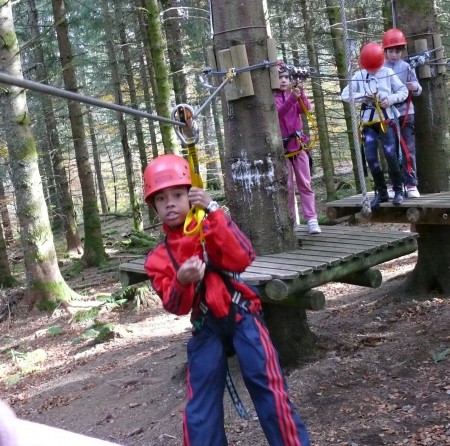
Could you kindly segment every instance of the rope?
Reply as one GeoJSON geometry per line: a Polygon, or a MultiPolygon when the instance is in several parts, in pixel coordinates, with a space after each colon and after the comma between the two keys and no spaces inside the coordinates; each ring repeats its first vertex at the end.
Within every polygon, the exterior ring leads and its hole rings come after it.
{"type": "MultiPolygon", "coordinates": [[[[362,214],[365,216],[370,216],[371,212],[370,204],[367,193],[364,174],[364,169],[360,150],[358,150],[359,146],[358,130],[355,103],[352,87],[349,80],[349,93],[351,117],[352,126],[353,142],[355,148],[355,152],[357,164],[358,175],[362,193],[362,214]]],[[[340,6],[341,18],[346,49],[346,66],[348,78],[351,78],[351,49],[349,43],[347,24],[345,10],[345,0],[340,0],[340,6]]]]}

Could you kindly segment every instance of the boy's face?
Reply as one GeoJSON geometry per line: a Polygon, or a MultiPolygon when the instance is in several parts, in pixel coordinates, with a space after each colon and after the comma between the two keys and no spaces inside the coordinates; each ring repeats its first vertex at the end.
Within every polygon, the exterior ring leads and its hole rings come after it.
{"type": "Polygon", "coordinates": [[[403,47],[394,47],[386,49],[386,56],[389,62],[395,62],[401,59],[403,50],[403,47]]]}
{"type": "Polygon", "coordinates": [[[286,73],[281,73],[279,76],[280,85],[279,89],[282,91],[286,91],[289,87],[290,84],[289,75],[286,71],[286,73]]]}
{"type": "Polygon", "coordinates": [[[156,210],[161,220],[171,228],[183,225],[190,208],[190,205],[188,197],[188,188],[185,186],[175,186],[166,188],[156,193],[153,198],[156,210]]]}

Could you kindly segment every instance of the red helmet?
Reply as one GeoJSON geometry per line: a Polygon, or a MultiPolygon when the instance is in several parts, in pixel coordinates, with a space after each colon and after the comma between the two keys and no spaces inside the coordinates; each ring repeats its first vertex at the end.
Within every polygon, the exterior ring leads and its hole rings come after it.
{"type": "Polygon", "coordinates": [[[144,185],[144,201],[148,204],[152,204],[152,195],[165,188],[175,186],[191,186],[191,181],[189,163],[183,158],[179,156],[171,154],[166,154],[158,157],[151,162],[146,168],[143,175],[144,185]]]}
{"type": "Polygon", "coordinates": [[[359,60],[360,67],[369,71],[377,71],[383,66],[385,59],[383,48],[378,43],[374,42],[368,42],[361,50],[359,60]]]}
{"type": "Polygon", "coordinates": [[[384,33],[383,38],[382,45],[384,49],[400,46],[406,46],[407,44],[405,36],[401,30],[396,28],[393,28],[388,30],[384,33]]]}

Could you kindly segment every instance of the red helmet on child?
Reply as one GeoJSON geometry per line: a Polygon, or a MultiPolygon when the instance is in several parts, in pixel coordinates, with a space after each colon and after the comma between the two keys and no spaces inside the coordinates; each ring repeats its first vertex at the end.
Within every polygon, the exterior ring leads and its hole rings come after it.
{"type": "Polygon", "coordinates": [[[385,59],[383,48],[378,43],[374,42],[368,42],[361,50],[359,60],[360,67],[369,71],[377,71],[383,66],[385,59]]]}
{"type": "Polygon", "coordinates": [[[190,174],[189,163],[185,159],[180,156],[170,154],[166,154],[158,157],[151,162],[146,168],[143,175],[144,185],[144,201],[148,204],[152,204],[152,195],[161,190],[168,187],[179,186],[192,186],[190,174]]]}
{"type": "Polygon", "coordinates": [[[383,38],[382,45],[384,49],[386,49],[399,46],[406,46],[407,44],[405,36],[401,30],[396,28],[393,28],[388,30],[384,33],[383,38]]]}

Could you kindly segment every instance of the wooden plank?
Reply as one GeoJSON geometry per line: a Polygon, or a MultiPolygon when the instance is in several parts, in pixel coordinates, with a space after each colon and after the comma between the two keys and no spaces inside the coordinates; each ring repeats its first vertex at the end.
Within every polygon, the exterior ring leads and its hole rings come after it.
{"type": "Polygon", "coordinates": [[[273,278],[277,278],[283,280],[287,280],[296,278],[301,275],[305,275],[310,273],[313,271],[312,268],[305,268],[299,272],[291,271],[282,271],[278,269],[265,268],[257,266],[250,265],[246,270],[246,272],[253,272],[265,274],[270,274],[273,278]]]}
{"type": "Polygon", "coordinates": [[[296,258],[287,260],[287,259],[272,258],[265,256],[263,257],[257,257],[253,263],[252,261],[252,265],[257,266],[268,267],[272,267],[276,268],[281,266],[285,269],[290,270],[297,271],[298,267],[312,267],[313,270],[326,268],[328,266],[322,262],[318,262],[306,257],[298,256],[296,258]]]}
{"type": "Polygon", "coordinates": [[[352,255],[341,256],[341,258],[337,256],[329,255],[328,256],[322,253],[318,253],[313,250],[299,250],[278,254],[266,255],[266,257],[277,259],[284,259],[287,264],[290,259],[297,259],[299,255],[315,261],[319,261],[324,263],[330,266],[340,263],[341,261],[345,261],[345,256],[349,259],[353,257],[352,255]]]}

